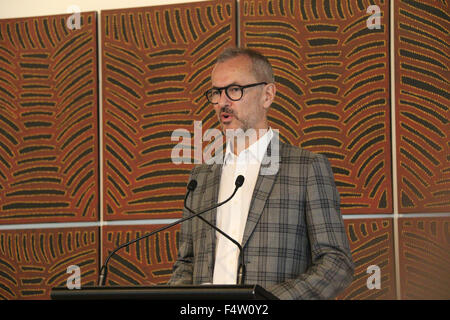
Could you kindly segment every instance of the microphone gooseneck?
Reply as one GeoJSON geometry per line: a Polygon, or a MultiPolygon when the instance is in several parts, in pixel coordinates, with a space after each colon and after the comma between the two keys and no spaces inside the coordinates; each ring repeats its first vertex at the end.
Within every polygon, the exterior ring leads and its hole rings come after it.
{"type": "MultiPolygon", "coordinates": [[[[201,216],[198,216],[201,220],[220,233],[226,238],[235,244],[239,248],[240,264],[238,270],[237,279],[237,283],[243,285],[245,281],[246,270],[245,265],[244,255],[244,251],[240,243],[227,234],[219,228],[211,223],[201,216]]],[[[233,198],[238,189],[243,185],[245,178],[240,174],[235,181],[235,189],[232,195],[226,200],[219,205],[219,206],[227,202],[233,198]]],[[[184,206],[187,210],[193,214],[197,213],[187,206],[187,197],[185,197],[184,206]]],[[[190,191],[192,191],[196,188],[197,184],[197,180],[193,180],[190,182],[195,182],[195,187],[190,191]]]]}
{"type": "MultiPolygon", "coordinates": [[[[170,228],[183,222],[195,218],[193,217],[198,217],[203,218],[199,215],[216,208],[224,204],[233,198],[235,194],[244,181],[244,177],[240,175],[242,182],[239,186],[236,181],[236,187],[234,191],[231,196],[224,201],[193,215],[180,219],[170,224],[148,233],[142,236],[127,242],[121,245],[112,251],[107,257],[105,261],[100,270],[98,285],[100,286],[104,286],[106,282],[108,271],[108,264],[111,258],[115,253],[121,249],[150,236],[170,228]]],[[[191,192],[196,189],[197,185],[197,180],[191,180],[187,187],[188,190],[185,197],[184,201],[185,207],[188,196],[191,192]]],[[[221,232],[214,226],[213,228],[221,232]]],[[[202,219],[202,220],[206,222],[206,220],[202,219]]],[[[188,210],[192,212],[189,208],[188,210]]]]}
{"type": "MultiPolygon", "coordinates": [[[[98,286],[103,286],[106,284],[106,280],[108,271],[108,265],[109,261],[114,254],[121,249],[141,240],[155,234],[165,230],[171,227],[183,222],[183,221],[188,220],[195,216],[191,216],[189,217],[178,220],[173,223],[153,231],[142,236],[127,242],[121,245],[112,251],[107,257],[104,263],[101,268],[99,277],[98,286]]],[[[185,197],[185,201],[190,193],[197,187],[197,181],[191,180],[187,187],[188,190],[185,197]]]]}

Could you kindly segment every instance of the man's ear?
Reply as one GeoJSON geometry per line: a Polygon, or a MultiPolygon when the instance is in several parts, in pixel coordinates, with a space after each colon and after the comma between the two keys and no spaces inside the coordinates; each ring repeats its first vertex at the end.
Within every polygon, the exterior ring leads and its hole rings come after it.
{"type": "Polygon", "coordinates": [[[263,96],[264,102],[263,100],[263,105],[266,110],[269,108],[275,98],[276,94],[276,87],[275,83],[270,83],[265,86],[265,93],[263,96]]]}

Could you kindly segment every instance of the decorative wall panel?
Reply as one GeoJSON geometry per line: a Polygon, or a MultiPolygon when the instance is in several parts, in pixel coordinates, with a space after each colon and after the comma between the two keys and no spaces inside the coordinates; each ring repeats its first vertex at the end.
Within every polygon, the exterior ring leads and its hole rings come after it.
{"type": "Polygon", "coordinates": [[[401,0],[395,2],[396,106],[398,189],[399,211],[404,213],[413,212],[450,212],[450,159],[449,120],[450,116],[449,107],[450,103],[449,84],[449,45],[448,40],[450,19],[448,4],[444,1],[425,1],[401,0]]]}
{"type": "MultiPolygon", "coordinates": [[[[279,130],[283,141],[326,155],[330,160],[341,197],[343,214],[392,213],[392,184],[397,182],[399,213],[445,213],[440,217],[399,218],[398,231],[400,299],[450,299],[450,243],[449,222],[450,194],[448,41],[449,27],[448,1],[412,0],[385,1],[381,0],[240,0],[238,24],[236,1],[228,0],[195,2],[175,5],[102,11],[101,30],[103,115],[100,135],[104,146],[99,151],[97,42],[96,13],[82,13],[80,28],[71,30],[67,26],[68,15],[62,15],[0,20],[0,299],[48,299],[51,287],[67,285],[67,268],[73,264],[81,268],[81,286],[97,284],[99,263],[118,245],[156,229],[161,225],[127,225],[131,219],[176,218],[180,216],[189,172],[193,165],[202,161],[202,149],[209,141],[204,135],[207,129],[220,127],[214,112],[202,94],[210,87],[210,75],[216,55],[225,47],[235,45],[239,34],[242,45],[259,50],[268,56],[274,67],[278,93],[269,115],[270,126],[279,130]],[[34,229],[1,230],[2,225],[60,222],[96,222],[100,220],[127,220],[105,228],[89,227],[34,229]],[[390,148],[390,90],[395,96],[396,151],[390,148]],[[394,8],[394,43],[389,43],[389,9],[394,8]],[[374,22],[374,11],[366,10],[373,4],[380,9],[380,24],[368,28],[368,22],[374,22]],[[396,152],[398,177],[391,177],[391,152],[396,152]],[[174,146],[184,147],[180,164],[173,162],[174,146]],[[100,197],[99,152],[103,158],[103,193],[100,197]],[[395,88],[389,86],[391,70],[395,73],[395,88]],[[99,198],[103,199],[103,217],[99,216],[99,198]],[[396,65],[389,66],[391,46],[396,65]]],[[[337,299],[395,299],[397,290],[394,266],[393,218],[348,217],[344,220],[356,268],[353,282],[337,299]],[[372,265],[380,268],[380,289],[367,287],[372,265]]],[[[176,258],[179,227],[175,227],[119,251],[110,261],[107,285],[140,285],[163,284],[168,281],[176,258]]]]}
{"type": "MultiPolygon", "coordinates": [[[[177,239],[179,230],[179,226],[156,234],[120,250],[111,257],[108,267],[107,285],[141,285],[164,284],[169,280],[172,272],[172,266],[176,259],[178,253],[177,248],[177,239]]],[[[107,255],[114,249],[126,242],[135,239],[163,226],[161,225],[135,226],[125,226],[108,226],[104,228],[103,235],[103,247],[105,251],[105,260],[107,255]]]]}
{"type": "Polygon", "coordinates": [[[267,55],[274,68],[278,90],[276,99],[269,114],[271,126],[278,129],[285,141],[312,151],[327,155],[331,163],[341,197],[343,213],[392,213],[389,87],[389,5],[384,1],[261,1],[245,0],[240,2],[241,44],[260,51],[267,55]],[[368,29],[367,22],[371,15],[365,11],[372,4],[378,5],[381,10],[381,23],[378,29],[368,29]]]}
{"type": "Polygon", "coordinates": [[[355,266],[354,278],[352,283],[343,293],[339,295],[338,299],[366,300],[369,299],[395,299],[396,295],[394,249],[393,232],[393,219],[350,219],[344,220],[346,227],[355,266]],[[375,268],[379,268],[380,282],[379,288],[376,287],[375,272],[375,268]]]}
{"type": "Polygon", "coordinates": [[[78,221],[90,221],[98,219],[98,182],[97,71],[96,13],[85,13],[80,16],[80,28],[71,30],[66,25],[69,15],[61,15],[33,18],[0,20],[0,220],[0,224],[35,222],[78,221]]]}
{"type": "Polygon", "coordinates": [[[401,218],[399,221],[399,230],[400,240],[399,244],[400,266],[401,294],[401,299],[450,299],[450,217],[432,218],[423,218],[401,218]]]}
{"type": "Polygon", "coordinates": [[[194,146],[194,120],[200,120],[204,130],[213,125],[215,117],[213,109],[208,106],[202,93],[209,88],[210,74],[215,57],[226,46],[236,45],[236,10],[234,1],[210,1],[176,5],[102,11],[102,44],[104,156],[104,211],[106,220],[170,217],[180,216],[187,180],[194,161],[194,155],[202,149],[194,146]],[[181,141],[181,137],[172,138],[172,133],[177,129],[185,130],[184,142],[189,153],[186,157],[187,163],[175,164],[172,158],[172,150],[181,141]]]}
{"type": "Polygon", "coordinates": [[[49,299],[51,288],[58,286],[66,287],[66,283],[72,272],[67,273],[68,266],[75,265],[80,268],[80,286],[94,285],[98,276],[98,251],[99,245],[98,228],[69,228],[65,229],[44,229],[0,231],[0,299],[49,299]]]}

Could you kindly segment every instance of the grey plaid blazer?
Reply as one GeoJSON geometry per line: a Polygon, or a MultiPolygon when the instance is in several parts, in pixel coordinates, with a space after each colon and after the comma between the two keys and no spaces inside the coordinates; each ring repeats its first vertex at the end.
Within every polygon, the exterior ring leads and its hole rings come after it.
{"type": "MultiPolygon", "coordinates": [[[[245,251],[246,269],[246,284],[258,284],[281,299],[330,299],[336,297],[352,280],[354,267],[346,233],[340,211],[340,198],[335,186],[332,170],[325,156],[285,144],[279,141],[279,169],[274,175],[262,175],[260,170],[253,194],[244,233],[242,245],[245,251]]],[[[180,230],[178,258],[174,265],[169,285],[212,283],[216,242],[216,232],[200,219],[194,218],[183,223],[180,230]]],[[[189,196],[188,204],[196,213],[216,204],[218,198],[222,165],[218,164],[206,165],[195,166],[191,173],[190,179],[196,179],[198,183],[196,190],[189,196]]],[[[216,209],[202,215],[206,220],[216,224],[216,209]]],[[[272,154],[270,143],[265,159],[272,154]]],[[[191,214],[185,210],[182,216],[187,216],[191,214]]]]}

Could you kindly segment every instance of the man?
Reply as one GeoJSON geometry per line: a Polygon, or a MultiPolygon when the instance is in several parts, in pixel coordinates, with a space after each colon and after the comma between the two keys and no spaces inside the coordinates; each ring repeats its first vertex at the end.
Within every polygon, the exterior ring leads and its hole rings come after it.
{"type": "MultiPolygon", "coordinates": [[[[259,53],[248,49],[228,48],[218,57],[211,76],[212,88],[206,92],[206,97],[213,105],[223,130],[228,139],[223,164],[199,165],[192,170],[190,180],[196,179],[199,185],[189,197],[189,207],[198,212],[226,199],[232,194],[236,177],[241,174],[245,177],[244,183],[232,200],[219,208],[206,213],[203,217],[240,242],[245,251],[246,284],[259,284],[280,299],[328,299],[336,297],[351,281],[354,268],[346,234],[340,211],[340,202],[331,169],[326,157],[280,142],[275,131],[268,127],[267,114],[276,93],[276,87],[271,66],[267,59],[259,53]],[[273,166],[276,161],[275,170],[266,170],[268,164],[273,166]]],[[[236,284],[239,262],[239,253],[235,245],[197,217],[183,223],[181,227],[178,259],[174,265],[169,285],[210,283],[217,284],[236,284]]],[[[184,216],[191,215],[185,211],[184,216]]]]}

